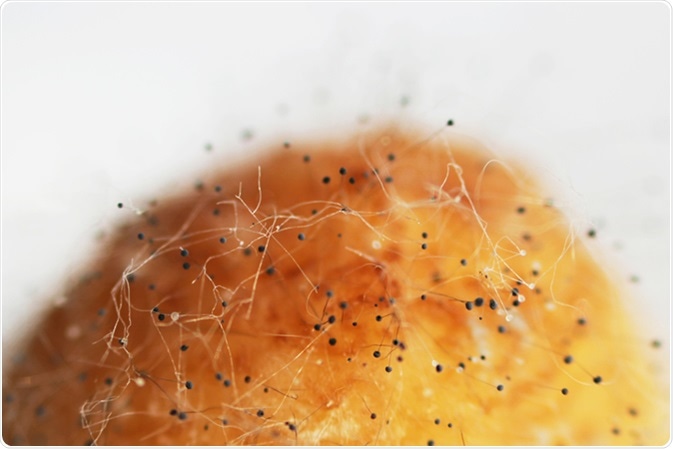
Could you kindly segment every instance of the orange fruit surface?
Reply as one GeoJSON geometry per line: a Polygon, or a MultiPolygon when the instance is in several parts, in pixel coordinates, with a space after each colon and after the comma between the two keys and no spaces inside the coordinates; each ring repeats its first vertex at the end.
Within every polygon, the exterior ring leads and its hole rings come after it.
{"type": "Polygon", "coordinates": [[[440,132],[429,136],[385,127],[349,138],[293,142],[240,165],[223,166],[189,189],[148,203],[137,218],[121,222],[66,291],[66,300],[45,315],[3,370],[3,440],[9,444],[215,445],[232,444],[426,445],[612,445],[665,444],[669,437],[668,391],[655,378],[656,349],[638,334],[624,306],[628,299],[584,245],[588,235],[576,233],[531,173],[495,158],[476,141],[440,132]]]}

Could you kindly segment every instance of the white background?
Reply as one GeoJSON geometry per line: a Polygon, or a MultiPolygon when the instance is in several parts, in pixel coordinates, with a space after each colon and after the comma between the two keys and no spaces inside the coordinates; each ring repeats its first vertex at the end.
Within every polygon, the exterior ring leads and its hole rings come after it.
{"type": "Polygon", "coordinates": [[[600,3],[246,3],[48,3],[8,2],[2,7],[2,339],[30,326],[30,317],[87,256],[98,230],[132,212],[115,204],[139,202],[180,180],[194,180],[199,169],[226,152],[247,152],[257,142],[277,142],[321,128],[336,129],[355,125],[359,116],[399,115],[401,97],[410,99],[403,116],[435,129],[453,117],[457,131],[481,138],[500,154],[528,160],[563,192],[561,203],[581,231],[595,225],[603,258],[621,270],[623,280],[636,273],[642,281],[634,287],[640,316],[655,337],[668,341],[670,310],[670,7],[664,2],[600,3]],[[242,142],[243,130],[253,130],[252,142],[242,142]],[[211,155],[203,149],[206,143],[214,145],[211,155]]]}

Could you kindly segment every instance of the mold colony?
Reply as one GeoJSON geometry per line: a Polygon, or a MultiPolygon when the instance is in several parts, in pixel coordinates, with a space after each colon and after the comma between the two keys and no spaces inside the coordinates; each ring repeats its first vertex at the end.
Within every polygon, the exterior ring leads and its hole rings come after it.
{"type": "Polygon", "coordinates": [[[529,176],[512,165],[496,161],[478,143],[441,131],[429,136],[388,127],[341,140],[286,142],[257,162],[228,169],[197,183],[193,189],[148,204],[142,215],[121,225],[66,294],[68,300],[50,312],[3,374],[3,438],[9,444],[426,444],[430,445],[571,444],[663,444],[668,438],[668,405],[648,360],[656,350],[634,333],[619,291],[596,263],[564,217],[529,176]]]}

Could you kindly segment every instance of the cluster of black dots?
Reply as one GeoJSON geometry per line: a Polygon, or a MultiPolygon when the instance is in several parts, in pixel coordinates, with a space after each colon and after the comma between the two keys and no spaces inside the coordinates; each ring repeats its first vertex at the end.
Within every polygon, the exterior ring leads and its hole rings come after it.
{"type": "MultiPolygon", "coordinates": [[[[486,295],[468,299],[455,299],[456,303],[472,315],[493,313],[500,317],[509,312],[509,304],[514,308],[525,307],[525,303],[521,298],[522,281],[515,281],[508,289],[506,302],[501,302],[486,295]]],[[[324,294],[326,300],[333,308],[325,308],[319,321],[307,326],[312,326],[312,331],[324,333],[327,346],[338,348],[343,344],[341,339],[329,332],[342,321],[337,317],[353,307],[347,300],[340,300],[333,290],[327,289],[324,294]]],[[[396,336],[384,343],[380,343],[371,352],[371,357],[376,360],[388,360],[382,370],[390,375],[394,372],[393,361],[403,362],[407,343],[396,336]]],[[[149,227],[142,232],[134,232],[133,236],[141,245],[151,245],[154,249],[159,237],[152,237],[151,227],[158,224],[159,218],[150,211],[143,215],[149,227]]],[[[382,297],[373,306],[385,305],[390,312],[377,313],[373,318],[376,323],[396,322],[395,306],[398,301],[394,296],[382,297]]],[[[193,272],[196,267],[201,268],[199,261],[194,259],[187,244],[176,249],[180,270],[193,272]]],[[[431,366],[435,373],[444,375],[453,371],[449,368],[455,365],[455,373],[471,372],[464,360],[447,361],[443,363],[436,362],[431,366]]],[[[180,316],[178,311],[167,312],[161,304],[151,308],[150,313],[159,325],[166,325],[180,316]]],[[[340,166],[338,170],[338,176],[350,185],[356,184],[360,176],[366,179],[371,176],[380,174],[377,168],[365,173],[352,174],[347,167],[340,166]]],[[[576,365],[589,375],[595,386],[604,383],[602,376],[588,372],[571,354],[563,354],[560,359],[564,365],[576,365]]],[[[242,248],[242,255],[249,257],[256,253],[264,257],[269,252],[268,244],[256,244],[242,248]]],[[[225,388],[234,387],[234,378],[226,375],[221,371],[216,371],[212,377],[225,388]]],[[[183,410],[176,406],[167,412],[179,421],[187,421],[194,410],[183,410]]],[[[432,252],[431,232],[424,231],[420,235],[420,250],[432,252]]],[[[440,299],[429,289],[415,298],[427,304],[440,299]]],[[[213,238],[222,245],[227,244],[231,238],[231,231],[224,231],[213,238]]],[[[185,391],[199,390],[192,379],[178,381],[185,391]]],[[[324,174],[318,181],[325,185],[335,184],[335,174],[324,174]]],[[[277,267],[271,264],[263,267],[263,272],[269,276],[278,275],[277,267]]],[[[261,419],[269,419],[262,407],[251,411],[251,415],[261,419]]],[[[296,232],[296,239],[301,242],[310,241],[310,232],[296,232]]],[[[40,419],[49,411],[41,404],[35,408],[35,416],[40,419]]],[[[470,255],[453,261],[464,268],[470,266],[470,255]]],[[[291,432],[298,433],[298,423],[285,420],[284,425],[291,432]]],[[[114,335],[119,346],[127,347],[129,342],[126,336],[114,335]]],[[[496,330],[498,334],[507,334],[512,331],[504,324],[497,324],[496,330]]],[[[123,278],[130,284],[137,284],[136,273],[128,273],[123,278]]],[[[111,389],[116,386],[115,378],[104,377],[103,384],[111,389]]],[[[191,341],[182,343],[176,348],[181,353],[188,353],[191,341]]],[[[465,358],[467,362],[486,361],[487,355],[465,358]]],[[[583,315],[575,319],[578,326],[587,326],[587,320],[583,315]]],[[[505,392],[505,383],[490,384],[498,392],[505,392]]],[[[96,312],[99,318],[104,318],[109,311],[105,308],[99,308],[96,312]]],[[[86,382],[89,374],[85,371],[78,373],[79,382],[86,382]]],[[[514,210],[518,215],[526,214],[527,206],[519,206],[514,210]]],[[[146,285],[151,292],[157,290],[158,286],[155,280],[146,285]]],[[[4,403],[9,404],[14,402],[13,394],[5,394],[4,403]]],[[[393,183],[393,177],[385,175],[379,180],[385,183],[393,183]]],[[[555,389],[567,397],[571,391],[565,387],[555,389]]],[[[386,155],[388,162],[393,162],[398,158],[393,152],[386,155]]],[[[220,301],[222,308],[228,308],[231,304],[225,298],[220,301]]],[[[632,406],[627,413],[634,418],[639,414],[632,406]]],[[[312,159],[309,153],[302,156],[304,163],[310,163],[312,159]]],[[[214,185],[213,190],[217,195],[223,191],[221,185],[214,185]]],[[[251,375],[243,377],[244,384],[251,384],[253,379],[251,375]]],[[[596,229],[590,229],[586,235],[591,238],[596,237],[596,229]]],[[[202,182],[197,182],[196,189],[202,192],[206,186],[202,182]]],[[[211,209],[213,216],[221,215],[220,207],[211,209]]],[[[617,426],[610,430],[616,436],[622,431],[617,426]]],[[[369,419],[374,420],[378,418],[377,413],[370,411],[369,419]]],[[[358,321],[355,317],[349,324],[353,327],[358,327],[358,321]]],[[[540,276],[540,270],[534,269],[530,273],[535,277],[540,276]]],[[[442,424],[442,419],[434,418],[432,422],[438,426],[442,424]]],[[[223,417],[220,422],[225,426],[229,425],[229,419],[223,417]]],[[[427,439],[427,446],[435,445],[435,439],[427,439]]],[[[447,422],[446,429],[454,428],[453,422],[447,422]]],[[[530,241],[533,237],[527,233],[523,240],[530,241]]],[[[655,340],[651,346],[658,347],[662,344],[655,340]]],[[[535,287],[534,292],[540,296],[540,287],[535,287]]],[[[453,126],[453,120],[447,120],[447,126],[453,126]]],[[[120,209],[125,207],[120,201],[116,206],[120,209]]],[[[291,143],[285,142],[283,146],[288,149],[291,143]]],[[[315,215],[319,212],[314,209],[311,214],[315,215]]],[[[263,392],[270,391],[266,385],[263,392]]],[[[349,212],[346,207],[341,212],[349,212]]],[[[315,286],[315,291],[319,290],[320,286],[315,286]]],[[[95,444],[90,439],[87,444],[95,444]]],[[[212,281],[214,276],[207,274],[212,281]]]]}
{"type": "MultiPolygon", "coordinates": [[[[484,308],[497,312],[500,306],[494,298],[477,297],[472,300],[460,300],[467,311],[471,311],[484,308]]],[[[323,321],[313,325],[313,330],[321,332],[338,322],[335,314],[328,314],[323,321]]],[[[519,298],[519,287],[522,281],[518,281],[516,286],[511,288],[511,303],[512,307],[518,307],[522,304],[519,298]]],[[[231,379],[225,379],[221,372],[217,372],[214,378],[222,383],[224,387],[230,387],[232,383],[231,379]]],[[[426,251],[429,247],[428,240],[429,232],[422,232],[420,249],[426,251]]],[[[159,311],[159,306],[152,309],[158,321],[165,321],[167,317],[165,313],[159,311]]],[[[187,413],[172,409],[170,414],[176,416],[181,420],[187,419],[187,413]]],[[[404,342],[394,339],[392,343],[392,348],[406,349],[404,342]]],[[[380,347],[372,352],[372,356],[376,359],[391,356],[382,354],[380,347]]],[[[331,183],[334,178],[330,175],[324,175],[321,179],[321,183],[326,185],[331,183]]],[[[331,336],[327,340],[328,346],[335,346],[339,343],[336,337],[331,336]]],[[[271,265],[265,269],[265,273],[270,276],[274,275],[276,271],[275,266],[271,265]]],[[[346,177],[349,173],[348,169],[342,166],[338,170],[338,174],[342,177],[346,177]]],[[[443,373],[445,366],[440,363],[435,363],[434,370],[438,373],[443,373]]],[[[496,329],[499,334],[504,334],[508,331],[504,324],[499,324],[496,329]]],[[[179,253],[186,260],[190,255],[188,249],[180,248],[179,253]]],[[[465,372],[466,366],[462,361],[457,364],[456,372],[465,372]]],[[[297,235],[297,240],[304,242],[307,238],[306,233],[300,231],[297,235]]],[[[256,249],[258,254],[264,254],[266,250],[266,245],[258,245],[256,249]]],[[[185,260],[181,265],[185,271],[191,269],[191,263],[185,260]]],[[[468,267],[468,258],[461,258],[458,263],[463,267],[468,267]]],[[[345,178],[349,184],[356,184],[356,176],[349,176],[345,178]]],[[[339,304],[339,309],[344,310],[348,308],[348,302],[342,300],[339,304]]],[[[568,355],[562,359],[565,364],[573,363],[573,357],[568,355]]],[[[499,383],[494,386],[499,393],[505,390],[504,384],[499,383]]],[[[526,206],[520,206],[515,209],[518,214],[525,214],[526,206]]],[[[601,376],[597,375],[592,377],[594,383],[599,384],[603,381],[601,376]]],[[[302,159],[306,164],[312,161],[310,154],[305,154],[302,159]]],[[[183,386],[188,390],[194,389],[192,382],[186,381],[183,386]]],[[[252,255],[252,248],[246,247],[242,253],[247,256],[252,255]]],[[[384,368],[385,372],[393,373],[393,365],[387,364],[384,368]]],[[[390,153],[386,158],[391,162],[396,160],[396,154],[390,153]]],[[[429,293],[424,293],[419,296],[423,302],[429,299],[429,293]]],[[[137,234],[137,239],[142,241],[146,240],[145,234],[141,232],[137,234]]],[[[334,295],[332,291],[328,290],[325,294],[329,302],[334,295]]],[[[375,321],[380,322],[388,315],[375,315],[375,321]]],[[[577,322],[582,326],[586,324],[586,318],[580,317],[577,322]]],[[[393,182],[392,176],[386,176],[382,180],[387,183],[393,182]]],[[[297,431],[295,424],[287,423],[288,428],[292,431],[297,431]]],[[[227,237],[218,237],[220,244],[226,244],[227,237]]],[[[179,349],[184,352],[188,350],[189,346],[184,343],[179,349]]],[[[564,395],[568,395],[569,389],[564,387],[559,390],[564,395]]],[[[595,230],[591,229],[587,234],[590,238],[595,236],[595,230]]],[[[394,298],[388,298],[387,302],[392,306],[396,303],[394,298]]],[[[213,190],[218,193],[222,191],[221,186],[216,185],[213,190]]],[[[201,183],[197,183],[197,189],[202,190],[205,186],[201,183]]],[[[260,410],[256,413],[259,418],[264,415],[264,411],[260,410]]],[[[447,126],[453,126],[453,120],[447,120],[447,126]]],[[[372,412],[369,418],[376,419],[377,415],[372,412]]],[[[219,215],[219,209],[214,209],[212,214],[219,215]]],[[[285,142],[283,146],[288,149],[291,143],[285,142]]],[[[373,169],[372,174],[378,175],[378,169],[373,169]]],[[[537,276],[540,272],[533,270],[532,275],[537,276]]],[[[356,327],[359,322],[353,321],[351,326],[356,327]]],[[[434,440],[428,440],[428,445],[434,445],[434,440]]],[[[245,382],[250,383],[250,376],[246,376],[245,382]]],[[[222,306],[227,307],[227,301],[222,301],[222,306]]],[[[530,234],[526,234],[525,240],[530,240],[530,234]]],[[[404,357],[398,356],[397,360],[401,362],[404,357]]],[[[480,358],[484,360],[486,356],[481,354],[480,358]]],[[[127,279],[132,282],[132,274],[127,279]]],[[[439,419],[435,419],[435,424],[439,424],[439,419]]],[[[452,423],[448,423],[448,428],[452,428],[452,423]]],[[[122,208],[122,203],[118,203],[118,207],[122,208]]],[[[368,178],[369,173],[363,175],[368,178]]],[[[379,301],[386,301],[384,297],[379,301]]],[[[539,287],[536,292],[540,294],[539,287]]],[[[313,210],[313,215],[318,212],[313,210]]]]}

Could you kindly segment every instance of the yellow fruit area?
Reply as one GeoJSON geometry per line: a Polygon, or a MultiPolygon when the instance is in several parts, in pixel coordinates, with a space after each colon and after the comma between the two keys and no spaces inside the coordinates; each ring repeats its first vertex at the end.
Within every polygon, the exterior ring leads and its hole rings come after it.
{"type": "Polygon", "coordinates": [[[668,386],[656,381],[656,349],[636,331],[624,303],[629,299],[588,251],[583,240],[534,179],[511,162],[498,161],[476,141],[444,132],[426,135],[385,127],[349,138],[295,142],[256,156],[260,159],[214,172],[186,191],[152,201],[138,218],[122,223],[65,293],[67,300],[48,313],[3,372],[3,438],[8,444],[217,445],[229,444],[428,445],[663,445],[669,438],[668,386]]]}

